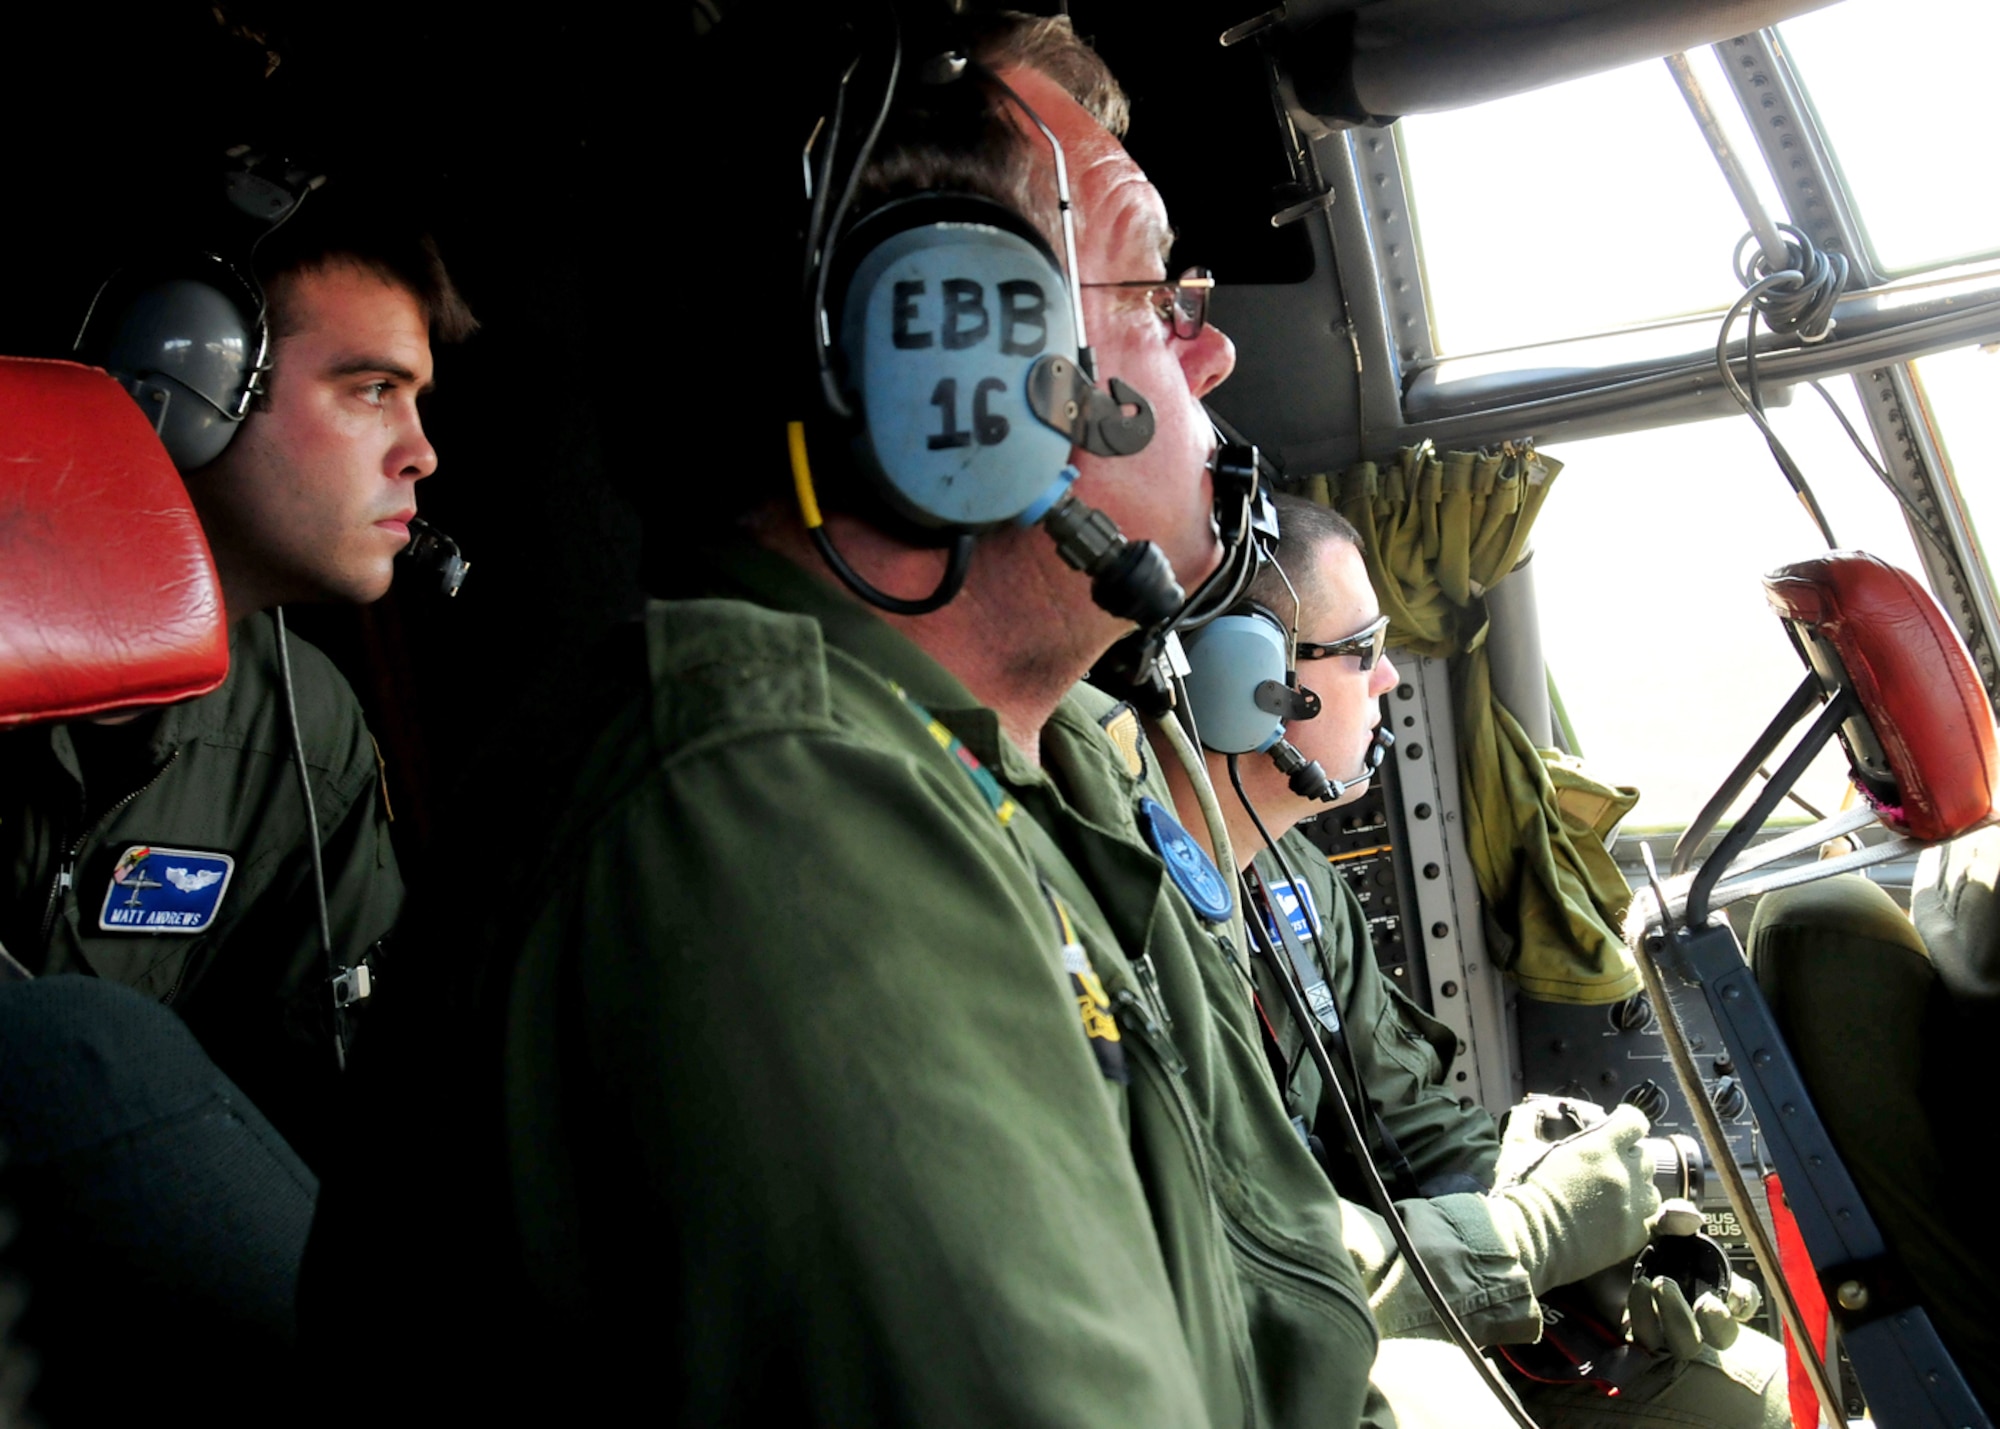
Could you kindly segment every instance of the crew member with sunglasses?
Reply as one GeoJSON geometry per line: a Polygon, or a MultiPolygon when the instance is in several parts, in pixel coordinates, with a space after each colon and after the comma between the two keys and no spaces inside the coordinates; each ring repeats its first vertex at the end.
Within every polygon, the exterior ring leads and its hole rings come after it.
{"type": "MultiPolygon", "coordinates": [[[[1545,1328],[1538,1294],[1632,1258],[1658,1224],[1660,1202],[1637,1152],[1645,1119],[1628,1107],[1575,1137],[1517,1178],[1495,1172],[1515,1160],[1491,1114],[1447,1089],[1457,1036],[1410,1001],[1373,965],[1365,911],[1354,892],[1295,825],[1362,796],[1382,755],[1380,698],[1397,685],[1398,673],[1384,650],[1388,626],[1371,587],[1354,527],[1337,513],[1296,497],[1280,495],[1280,549],[1251,585],[1247,606],[1284,626],[1290,643],[1293,695],[1276,756],[1242,755],[1204,754],[1233,853],[1272,946],[1295,967],[1335,1059],[1356,1075],[1349,1088],[1369,1149],[1423,1258],[1473,1339],[1482,1346],[1531,1343],[1545,1328]]],[[[1369,1208],[1358,1169],[1332,1115],[1322,1115],[1322,1085],[1270,965],[1259,958],[1252,967],[1268,1053],[1296,1125],[1341,1191],[1344,1235],[1384,1339],[1372,1377],[1405,1424],[1449,1423],[1457,1429],[1508,1422],[1452,1346],[1380,1217],[1369,1208]]],[[[1778,1346],[1704,1305],[1704,1323],[1684,1311],[1669,1347],[1663,1334],[1645,1373],[1611,1397],[1589,1384],[1527,1387],[1531,1412],[1549,1426],[1681,1424],[1740,1429],[1787,1422],[1778,1346]]],[[[1186,828],[1204,841],[1207,827],[1189,775],[1170,757],[1160,759],[1186,828]]],[[[1756,1307],[1740,1290],[1729,1309],[1746,1316],[1756,1307]]],[[[1199,677],[1205,653],[1199,640],[1188,651],[1199,677]]]]}

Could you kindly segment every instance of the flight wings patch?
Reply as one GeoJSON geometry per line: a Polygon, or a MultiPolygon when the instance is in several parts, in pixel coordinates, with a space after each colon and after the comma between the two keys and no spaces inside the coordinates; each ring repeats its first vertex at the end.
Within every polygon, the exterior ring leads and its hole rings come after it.
{"type": "Polygon", "coordinates": [[[234,860],[230,854],[146,845],[127,846],[112,869],[97,927],[104,932],[187,935],[202,932],[212,925],[233,874],[234,860]]]}

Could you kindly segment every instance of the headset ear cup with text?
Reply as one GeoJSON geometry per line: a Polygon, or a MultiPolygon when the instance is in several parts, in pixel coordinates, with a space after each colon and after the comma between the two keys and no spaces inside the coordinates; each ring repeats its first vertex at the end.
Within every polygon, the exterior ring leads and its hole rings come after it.
{"type": "Polygon", "coordinates": [[[1030,401],[1030,373],[1047,353],[1075,362],[1077,351],[1067,284],[1046,245],[1026,222],[995,202],[967,195],[937,194],[901,200],[874,212],[840,243],[835,337],[841,390],[856,412],[850,438],[856,465],[876,494],[902,518],[934,530],[972,533],[1036,517],[1063,490],[1071,442],[1067,432],[1036,416],[1030,401]]]}

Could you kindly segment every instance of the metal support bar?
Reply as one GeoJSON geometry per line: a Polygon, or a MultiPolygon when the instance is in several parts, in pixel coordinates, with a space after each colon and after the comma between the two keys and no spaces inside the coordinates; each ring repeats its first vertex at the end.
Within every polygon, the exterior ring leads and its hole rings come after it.
{"type": "Polygon", "coordinates": [[[1788,244],[1764,209],[1747,172],[1721,126],[1685,54],[1671,54],[1664,59],[1761,249],[1765,271],[1774,274],[1790,268],[1788,244]]]}
{"type": "Polygon", "coordinates": [[[1489,956],[1478,887],[1465,841],[1450,683],[1446,661],[1410,656],[1398,651],[1394,659],[1405,680],[1388,702],[1398,738],[1398,790],[1408,836],[1407,857],[1415,875],[1415,920],[1423,952],[1433,1014],[1453,1030],[1462,1044],[1448,1089],[1499,1114],[1518,1100],[1522,1083],[1514,1020],[1508,1008],[1509,987],[1489,956]]]}
{"type": "Polygon", "coordinates": [[[1789,221],[1824,251],[1845,253],[1850,263],[1850,288],[1876,285],[1883,278],[1873,265],[1838,176],[1838,171],[1774,31],[1766,29],[1711,46],[1731,85],[1785,203],[1789,221]]]}
{"type": "Polygon", "coordinates": [[[1718,880],[1748,844],[1842,722],[1854,715],[1857,705],[1851,693],[1843,689],[1830,698],[1817,717],[1772,775],[1749,809],[1734,824],[1691,880],[1686,915],[1689,923],[1698,927],[1707,921],[1709,894],[1718,880]]]}
{"type": "Polygon", "coordinates": [[[1785,705],[1684,831],[1674,847],[1669,872],[1676,876],[1686,872],[1700,843],[1716,826],[1720,819],[1784,737],[1820,698],[1821,688],[1817,676],[1809,671],[1785,705]]]}
{"type": "Polygon", "coordinates": [[[1879,817],[1873,809],[1858,803],[1850,808],[1819,819],[1793,832],[1764,841],[1746,850],[1731,862],[1722,875],[1726,881],[1773,862],[1804,852],[1830,840],[1851,834],[1876,822],[1879,817]]]}
{"type": "Polygon", "coordinates": [[[1376,257],[1382,246],[1377,236],[1384,224],[1401,224],[1405,240],[1409,238],[1407,217],[1371,204],[1363,180],[1366,137],[1359,130],[1342,130],[1314,141],[1310,148],[1316,164],[1337,200],[1324,216],[1332,239],[1357,365],[1359,434],[1356,448],[1364,453],[1402,445],[1403,417],[1400,364],[1385,303],[1389,291],[1376,257]]]}
{"type": "MultiPolygon", "coordinates": [[[[1811,1379],[1826,1425],[1845,1425],[1841,1401],[1783,1271],[1775,1245],[1745,1183],[1719,1117],[1702,1082],[1678,1014],[1656,962],[1654,935],[1649,931],[1632,940],[1632,949],[1649,997],[1658,1016],[1660,1031],[1677,1082],[1707,1151],[1710,1165],[1720,1180],[1752,1254],[1811,1379]]],[[[1666,901],[1655,880],[1654,891],[1664,922],[1666,901]]],[[[1650,851],[1646,852],[1648,871],[1652,872],[1650,851]]]]}
{"type": "Polygon", "coordinates": [[[1360,186],[1359,201],[1367,206],[1367,220],[1387,323],[1387,340],[1399,358],[1397,375],[1434,358],[1432,333],[1411,211],[1402,168],[1398,131],[1393,128],[1354,130],[1349,138],[1360,186]]]}
{"type": "Polygon", "coordinates": [[[1514,717],[1535,747],[1547,748],[1555,744],[1548,675],[1541,638],[1541,628],[1532,563],[1533,553],[1529,550],[1503,578],[1495,582],[1486,595],[1489,624],[1487,646],[1494,696],[1514,717]]]}
{"type": "Polygon", "coordinates": [[[1948,554],[1939,552],[1929,537],[1913,529],[1913,539],[1941,607],[1965,640],[1990,698],[2000,705],[2000,664],[1996,664],[1994,640],[2000,633],[2000,618],[1984,554],[1943,449],[1921,400],[1911,364],[1902,363],[1869,371],[1865,380],[1856,375],[1870,426],[1892,481],[1919,509],[1930,513],[1950,548],[1948,554]]]}

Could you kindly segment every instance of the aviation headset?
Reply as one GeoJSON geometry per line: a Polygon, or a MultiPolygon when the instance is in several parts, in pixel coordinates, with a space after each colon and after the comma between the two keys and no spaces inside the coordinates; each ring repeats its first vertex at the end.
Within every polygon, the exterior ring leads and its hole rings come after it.
{"type": "Polygon", "coordinates": [[[1331,802],[1374,775],[1394,739],[1387,726],[1377,726],[1358,775],[1345,781],[1328,776],[1318,761],[1309,761],[1285,737],[1288,722],[1316,718],[1322,709],[1318,695],[1299,684],[1296,660],[1296,629],[1256,601],[1243,601],[1230,611],[1182,638],[1188,666],[1183,685],[1188,707],[1203,746],[1214,752],[1229,755],[1266,752],[1288,779],[1290,789],[1301,797],[1331,802]]]}
{"type": "MultiPolygon", "coordinates": [[[[74,342],[76,357],[106,369],[138,402],[178,470],[184,474],[213,462],[226,449],[262,392],[270,367],[272,337],[268,299],[253,264],[262,241],[292,218],[325,177],[288,161],[240,146],[227,152],[223,182],[224,206],[220,220],[210,219],[205,245],[148,259],[115,273],[99,287],[74,342]]],[[[411,542],[399,555],[434,579],[441,593],[454,597],[470,568],[455,540],[421,518],[410,520],[411,542]]]]}
{"type": "Polygon", "coordinates": [[[825,561],[846,584],[870,604],[901,614],[924,614],[950,602],[962,584],[976,537],[1009,526],[1044,526],[1065,562],[1089,575],[1097,604],[1146,628],[1166,628],[1186,600],[1166,557],[1151,541],[1128,541],[1108,517],[1075,499],[1072,446],[1106,457],[1134,455],[1148,445],[1155,425],[1149,400],[1114,374],[1100,390],[1077,287],[1073,214],[1062,145],[1038,115],[994,73],[966,57],[971,47],[932,23],[922,42],[906,47],[901,17],[891,8],[892,35],[875,119],[848,163],[837,170],[850,88],[863,59],[843,73],[830,115],[814,132],[805,154],[812,213],[807,227],[806,290],[822,402],[841,428],[865,491],[901,520],[950,546],[946,574],[931,596],[907,600],[878,591],[845,562],[824,530],[801,421],[789,426],[795,488],[802,517],[825,561]],[[1052,153],[1064,251],[1060,259],[1031,223],[993,199],[963,193],[927,192],[888,203],[849,228],[843,220],[887,117],[911,87],[976,83],[989,85],[1037,131],[1052,153]],[[905,48],[922,54],[905,72],[905,48]]]}
{"type": "Polygon", "coordinates": [[[269,362],[271,338],[267,298],[252,269],[255,251],[264,238],[291,218],[324,177],[244,148],[232,150],[224,181],[225,224],[215,223],[202,246],[137,264],[106,279],[91,303],[73,347],[79,359],[105,368],[138,401],[178,469],[185,473],[214,461],[227,446],[260,393],[269,362]]]}

